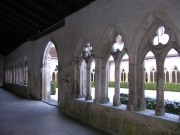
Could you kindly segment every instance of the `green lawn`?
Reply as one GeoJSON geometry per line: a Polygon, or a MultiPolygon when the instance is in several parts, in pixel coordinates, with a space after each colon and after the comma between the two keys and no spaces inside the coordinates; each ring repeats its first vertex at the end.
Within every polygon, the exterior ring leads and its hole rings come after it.
{"type": "MultiPolygon", "coordinates": [[[[164,89],[165,91],[169,91],[180,92],[180,83],[164,83],[164,89]]],[[[156,90],[156,83],[145,83],[145,90],[156,90]]],[[[128,83],[126,82],[121,82],[120,85],[121,88],[128,88],[128,83]]],[[[109,87],[114,87],[114,82],[112,81],[109,82],[109,87]]],[[[95,82],[92,82],[92,87],[96,86],[95,85],[95,82]]]]}

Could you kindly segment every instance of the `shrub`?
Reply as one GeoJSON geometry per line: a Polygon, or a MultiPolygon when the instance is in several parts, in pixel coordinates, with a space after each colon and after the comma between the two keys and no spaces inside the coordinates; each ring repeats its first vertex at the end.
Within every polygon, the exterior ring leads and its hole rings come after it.
{"type": "MultiPolygon", "coordinates": [[[[127,82],[120,82],[120,87],[123,88],[128,88],[129,86],[128,87],[129,83],[127,82]]],[[[115,82],[113,81],[109,81],[109,87],[115,87],[115,82]]]]}
{"type": "Polygon", "coordinates": [[[128,88],[129,87],[129,83],[127,82],[120,82],[120,87],[123,88],[128,88]]]}
{"type": "Polygon", "coordinates": [[[164,90],[167,91],[171,91],[180,92],[180,83],[165,83],[164,86],[164,90]]]}
{"type": "MultiPolygon", "coordinates": [[[[180,101],[174,101],[164,100],[165,111],[166,113],[170,113],[174,114],[179,115],[180,111],[180,101]]],[[[145,98],[147,109],[154,110],[155,110],[156,104],[156,100],[155,98],[145,97],[145,98]]],[[[128,100],[128,96],[129,98],[128,94],[121,93],[120,96],[120,100],[122,104],[126,104],[127,106],[128,100]]]]}
{"type": "Polygon", "coordinates": [[[58,82],[54,80],[50,81],[54,83],[55,83],[55,87],[58,88],[58,82]]]}
{"type": "Polygon", "coordinates": [[[115,82],[113,81],[109,81],[109,87],[115,87],[115,82]]]}
{"type": "Polygon", "coordinates": [[[55,82],[51,81],[51,95],[55,95],[56,93],[56,86],[55,82]]]}
{"type": "Polygon", "coordinates": [[[145,89],[148,90],[155,90],[156,88],[156,83],[145,83],[145,89]]]}
{"type": "Polygon", "coordinates": [[[91,81],[91,87],[95,87],[95,82],[93,81],[91,81]]]}
{"type": "Polygon", "coordinates": [[[121,93],[120,96],[120,100],[122,104],[128,104],[128,98],[129,98],[128,94],[121,93]]]}
{"type": "Polygon", "coordinates": [[[156,103],[156,99],[155,98],[145,97],[146,105],[147,109],[154,110],[155,110],[156,103]]]}
{"type": "MultiPolygon", "coordinates": [[[[164,91],[169,91],[180,92],[180,83],[164,83],[164,91]]],[[[156,83],[145,83],[145,89],[148,90],[156,90],[156,83]]]]}

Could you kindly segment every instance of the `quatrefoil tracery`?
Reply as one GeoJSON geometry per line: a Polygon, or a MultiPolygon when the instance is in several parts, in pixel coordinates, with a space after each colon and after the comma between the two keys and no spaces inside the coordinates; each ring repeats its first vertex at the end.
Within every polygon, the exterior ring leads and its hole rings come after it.
{"type": "Polygon", "coordinates": [[[111,51],[112,53],[116,53],[118,51],[122,51],[124,46],[124,41],[123,43],[121,35],[117,35],[116,40],[116,41],[112,46],[111,51]]]}
{"type": "Polygon", "coordinates": [[[169,39],[169,35],[167,34],[165,34],[165,28],[162,26],[158,27],[158,29],[156,30],[156,34],[158,34],[153,38],[153,42],[152,40],[154,46],[156,46],[160,44],[165,45],[168,43],[169,39]]]}
{"type": "Polygon", "coordinates": [[[92,56],[93,52],[92,54],[92,47],[88,41],[85,45],[84,50],[83,48],[82,55],[84,59],[86,59],[92,56]]]}

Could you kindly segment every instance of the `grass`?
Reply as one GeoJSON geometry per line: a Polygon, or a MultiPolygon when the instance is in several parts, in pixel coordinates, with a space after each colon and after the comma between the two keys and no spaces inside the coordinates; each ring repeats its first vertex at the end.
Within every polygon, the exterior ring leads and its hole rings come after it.
{"type": "MultiPolygon", "coordinates": [[[[180,92],[180,83],[164,83],[164,91],[167,91],[180,92]]],[[[156,83],[144,83],[145,85],[145,90],[156,90],[156,83]]],[[[121,88],[128,88],[129,86],[128,87],[128,82],[121,82],[120,85],[121,88]]],[[[110,81],[109,83],[109,87],[114,87],[115,86],[115,82],[114,81],[110,81]]],[[[94,83],[93,81],[91,86],[94,87],[95,87],[95,81],[94,83]]]]}

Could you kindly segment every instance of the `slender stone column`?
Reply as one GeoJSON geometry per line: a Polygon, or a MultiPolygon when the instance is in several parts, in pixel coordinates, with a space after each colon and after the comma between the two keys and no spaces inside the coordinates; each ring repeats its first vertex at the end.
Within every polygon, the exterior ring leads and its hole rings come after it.
{"type": "Polygon", "coordinates": [[[156,92],[156,104],[155,115],[160,116],[165,115],[164,99],[164,64],[162,63],[157,63],[157,77],[156,81],[157,79],[156,87],[157,91],[156,92]]]}
{"type": "Polygon", "coordinates": [[[77,79],[77,77],[79,77],[77,72],[78,70],[77,71],[78,61],[75,57],[73,60],[73,72],[74,70],[73,79],[73,91],[72,95],[74,98],[78,98],[78,97],[80,93],[79,91],[80,91],[79,85],[77,79]]]}
{"type": "Polygon", "coordinates": [[[87,64],[87,74],[86,87],[87,87],[86,91],[86,95],[85,100],[92,100],[91,91],[91,67],[90,69],[91,64],[87,64]]]}
{"type": "Polygon", "coordinates": [[[76,90],[76,94],[77,98],[79,98],[83,97],[82,94],[81,82],[79,81],[81,81],[80,76],[81,72],[80,74],[81,70],[81,68],[79,64],[78,66],[77,69],[78,67],[76,74],[77,72],[76,77],[76,84],[75,88],[76,90]]]}
{"type": "Polygon", "coordinates": [[[101,97],[101,74],[102,60],[101,58],[96,58],[95,74],[95,97],[93,101],[97,103],[98,103],[101,97]]]}
{"type": "Polygon", "coordinates": [[[120,61],[116,59],[115,62],[115,91],[113,99],[113,106],[117,106],[121,104],[120,99],[120,61]]]}
{"type": "Polygon", "coordinates": [[[42,100],[45,101],[46,99],[46,95],[45,97],[46,94],[46,90],[45,92],[46,87],[45,82],[45,68],[43,67],[41,68],[42,78],[42,100]]]}
{"type": "Polygon", "coordinates": [[[126,110],[131,111],[132,111],[136,110],[137,106],[137,102],[136,98],[138,97],[136,97],[137,93],[136,95],[137,87],[137,67],[133,62],[132,64],[130,60],[129,62],[130,63],[129,66],[129,78],[128,76],[129,80],[129,97],[128,104],[126,110]]]}
{"type": "Polygon", "coordinates": [[[101,97],[101,103],[105,103],[109,102],[108,93],[108,86],[107,81],[108,83],[107,72],[107,68],[106,67],[102,67],[101,78],[102,82],[101,80],[101,94],[102,92],[101,97]]]}
{"type": "Polygon", "coordinates": [[[137,80],[137,110],[140,111],[147,109],[146,108],[145,97],[144,99],[145,95],[144,92],[145,94],[144,85],[144,64],[139,64],[137,68],[138,69],[137,80]]]}

